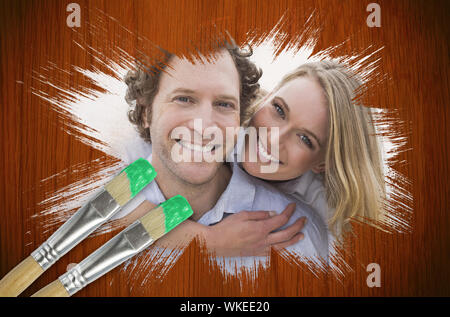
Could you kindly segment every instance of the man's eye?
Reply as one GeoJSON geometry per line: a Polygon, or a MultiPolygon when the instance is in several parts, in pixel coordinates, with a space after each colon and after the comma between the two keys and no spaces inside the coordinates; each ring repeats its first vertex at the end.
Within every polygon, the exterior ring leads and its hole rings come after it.
{"type": "Polygon", "coordinates": [[[285,113],[281,106],[275,102],[274,101],[273,106],[278,115],[283,119],[285,118],[285,113]]]}
{"type": "Polygon", "coordinates": [[[226,102],[217,102],[217,106],[225,108],[234,108],[234,105],[232,103],[226,102]]]}
{"type": "Polygon", "coordinates": [[[190,102],[192,100],[188,97],[184,96],[178,96],[180,97],[176,97],[175,100],[176,101],[184,103],[190,102]]]}

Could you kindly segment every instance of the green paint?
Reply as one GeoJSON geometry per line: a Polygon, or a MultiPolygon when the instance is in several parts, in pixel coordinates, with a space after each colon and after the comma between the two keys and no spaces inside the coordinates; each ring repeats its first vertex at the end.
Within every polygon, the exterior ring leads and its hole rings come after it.
{"type": "Polygon", "coordinates": [[[130,185],[130,191],[133,197],[135,196],[156,177],[156,172],[152,165],[146,160],[142,158],[140,158],[125,168],[122,172],[126,172],[130,185]]]}
{"type": "Polygon", "coordinates": [[[191,216],[193,213],[192,209],[188,202],[184,197],[180,195],[176,195],[163,203],[159,205],[162,206],[165,216],[165,223],[166,233],[168,232],[191,216]]]}

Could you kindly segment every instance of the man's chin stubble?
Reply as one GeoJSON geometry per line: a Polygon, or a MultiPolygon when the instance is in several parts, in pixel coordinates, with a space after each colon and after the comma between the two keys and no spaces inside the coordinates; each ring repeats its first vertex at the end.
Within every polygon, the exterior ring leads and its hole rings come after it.
{"type": "Polygon", "coordinates": [[[190,162],[187,164],[182,162],[180,163],[173,162],[172,160],[161,153],[159,156],[159,158],[168,173],[172,181],[175,181],[181,185],[185,186],[189,186],[193,188],[198,187],[204,187],[210,184],[218,176],[221,166],[225,167],[224,163],[216,162],[190,162]],[[198,169],[211,168],[211,164],[215,165],[213,169],[210,174],[203,179],[197,180],[190,178],[184,173],[188,174],[192,171],[198,169]]]}

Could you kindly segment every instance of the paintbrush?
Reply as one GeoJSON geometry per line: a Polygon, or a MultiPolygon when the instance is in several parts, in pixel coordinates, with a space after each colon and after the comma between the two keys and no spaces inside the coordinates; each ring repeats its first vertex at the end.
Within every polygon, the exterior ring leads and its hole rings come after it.
{"type": "Polygon", "coordinates": [[[38,248],[29,256],[10,271],[0,282],[0,296],[17,296],[39,277],[42,273],[102,224],[108,220],[155,178],[156,174],[155,170],[147,160],[141,158],[129,165],[116,176],[92,199],[82,207],[38,248]]]}
{"type": "Polygon", "coordinates": [[[61,276],[56,280],[33,295],[32,297],[67,297],[71,296],[89,284],[140,252],[145,249],[158,239],[191,216],[193,212],[188,202],[184,197],[178,195],[171,198],[153,209],[140,218],[106,243],[74,267],[61,276]]]}

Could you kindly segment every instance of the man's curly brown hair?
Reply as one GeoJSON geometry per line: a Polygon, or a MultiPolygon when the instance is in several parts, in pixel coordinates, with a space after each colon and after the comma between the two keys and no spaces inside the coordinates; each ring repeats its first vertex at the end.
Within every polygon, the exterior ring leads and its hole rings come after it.
{"type": "MultiPolygon", "coordinates": [[[[137,67],[137,70],[130,70],[126,75],[124,80],[128,87],[125,99],[129,105],[133,107],[128,113],[128,117],[131,123],[135,125],[141,137],[147,142],[151,143],[151,138],[149,128],[144,128],[144,115],[147,114],[147,123],[151,122],[152,111],[146,111],[147,107],[151,107],[155,96],[158,91],[160,78],[162,73],[174,55],[164,51],[163,61],[155,63],[149,68],[142,67],[137,67]]],[[[240,111],[241,123],[245,120],[249,107],[258,95],[259,87],[260,87],[258,82],[263,72],[252,62],[248,59],[252,55],[252,51],[250,47],[246,50],[241,49],[232,41],[231,43],[227,42],[224,46],[217,49],[222,49],[226,48],[230,54],[238,71],[240,80],[240,111]]]]}

